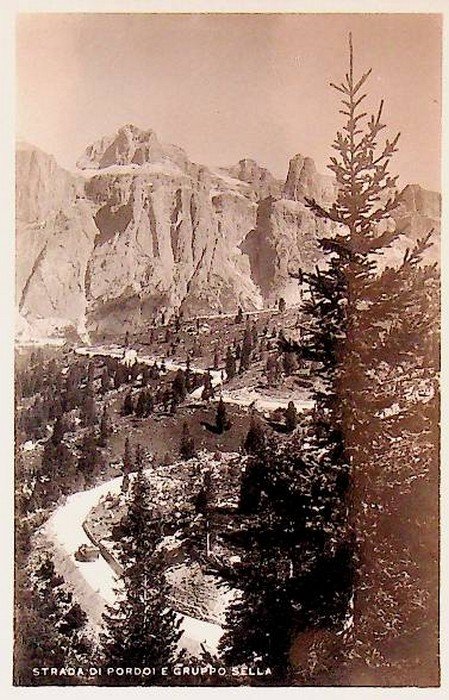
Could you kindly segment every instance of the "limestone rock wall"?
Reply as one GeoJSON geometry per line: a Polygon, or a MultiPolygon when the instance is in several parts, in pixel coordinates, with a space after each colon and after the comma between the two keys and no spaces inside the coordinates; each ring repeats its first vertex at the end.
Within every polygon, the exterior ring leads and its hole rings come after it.
{"type": "MultiPolygon", "coordinates": [[[[282,295],[292,304],[299,299],[298,284],[289,276],[300,268],[310,269],[322,256],[316,240],[332,231],[329,224],[315,218],[305,204],[306,197],[313,197],[326,207],[336,196],[335,182],[330,177],[319,174],[312,159],[298,154],[291,159],[285,185],[249,158],[229,168],[211,168],[191,162],[181,148],[161,143],[153,131],[126,125],[117,132],[90,145],[79,160],[76,174],[60,168],[53,157],[28,144],[18,145],[16,165],[17,252],[16,297],[22,332],[38,329],[39,334],[51,334],[70,328],[82,334],[87,330],[113,334],[147,325],[157,311],[181,309],[188,315],[236,310],[238,305],[249,310],[272,304],[282,295]]],[[[433,227],[439,232],[440,196],[412,185],[405,188],[395,222],[405,231],[391,257],[402,255],[402,248],[433,227]]],[[[438,257],[437,243],[433,255],[438,257]]]]}

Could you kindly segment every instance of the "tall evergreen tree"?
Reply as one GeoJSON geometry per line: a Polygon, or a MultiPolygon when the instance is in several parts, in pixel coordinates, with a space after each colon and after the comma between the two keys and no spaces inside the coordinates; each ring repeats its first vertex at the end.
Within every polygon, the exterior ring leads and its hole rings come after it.
{"type": "Polygon", "coordinates": [[[122,410],[123,415],[132,415],[134,412],[134,404],[131,391],[128,391],[125,396],[125,397],[122,410]]]}
{"type": "Polygon", "coordinates": [[[393,681],[402,672],[409,682],[412,673],[436,677],[436,607],[430,602],[436,598],[434,561],[419,542],[437,540],[435,519],[432,515],[431,494],[436,498],[438,478],[435,439],[425,414],[432,415],[436,426],[435,403],[406,399],[420,375],[428,387],[436,385],[438,296],[438,273],[434,267],[421,264],[430,238],[420,239],[398,267],[379,270],[379,258],[401,232],[389,225],[401,198],[396,189],[397,178],[389,176],[389,163],[397,148],[399,135],[381,145],[383,101],[376,113],[369,118],[361,106],[366,97],[363,91],[371,70],[355,78],[351,37],[349,69],[342,84],[332,86],[341,94],[345,124],[332,145],[336,152],[329,165],[337,180],[337,197],[330,209],[308,199],[312,212],[335,227],[335,234],[321,239],[323,250],[330,254],[327,266],[304,278],[310,290],[310,334],[305,336],[301,353],[304,359],[319,361],[325,388],[316,398],[316,433],[323,441],[339,443],[331,464],[339,469],[344,492],[348,512],[347,537],[352,549],[352,576],[347,577],[352,600],[342,627],[348,678],[383,682],[394,664],[393,681]],[[426,639],[418,659],[409,655],[413,640],[426,639]],[[427,505],[425,515],[409,507],[412,495],[427,505]],[[423,597],[429,600],[425,623],[417,610],[423,597]],[[431,361],[423,359],[429,350],[431,361]]]}
{"type": "Polygon", "coordinates": [[[250,328],[247,326],[245,329],[243,337],[241,350],[240,359],[239,371],[242,372],[249,369],[250,365],[251,355],[253,347],[251,333],[250,328]]]}
{"type": "Polygon", "coordinates": [[[91,427],[95,425],[98,421],[96,405],[94,396],[88,384],[86,388],[83,400],[81,407],[81,416],[82,424],[86,427],[91,427]]]}
{"type": "MultiPolygon", "coordinates": [[[[123,567],[122,586],[117,593],[117,602],[107,608],[104,618],[104,631],[102,635],[102,650],[106,666],[134,667],[155,667],[159,669],[175,662],[177,658],[177,643],[180,636],[180,621],[169,605],[169,590],[164,571],[163,553],[156,548],[162,537],[160,519],[151,517],[150,507],[152,500],[151,487],[143,473],[139,468],[132,483],[127,511],[120,524],[121,539],[119,543],[121,563],[123,567]]],[[[160,685],[163,681],[160,676],[123,677],[123,684],[160,685]]]]}
{"type": "MultiPolygon", "coordinates": [[[[366,417],[362,404],[360,413],[353,412],[366,378],[366,367],[360,364],[365,329],[367,288],[375,276],[372,255],[391,244],[397,234],[378,225],[389,217],[397,205],[397,194],[390,194],[396,180],[388,175],[388,163],[396,148],[397,138],[375,155],[379,132],[385,127],[381,122],[382,108],[369,120],[365,132],[360,128],[365,115],[358,108],[364,98],[359,92],[369,74],[355,82],[351,46],[349,71],[343,84],[336,88],[345,94],[344,109],[348,119],[344,132],[337,134],[335,146],[342,160],[331,160],[339,185],[336,203],[326,212],[317,202],[308,201],[315,215],[343,225],[333,236],[322,240],[324,251],[332,253],[325,267],[308,276],[311,295],[308,311],[311,317],[309,343],[305,343],[304,356],[318,364],[322,381],[315,397],[315,413],[307,448],[294,438],[287,444],[270,445],[259,465],[260,501],[252,504],[256,518],[262,510],[264,519],[252,531],[251,544],[245,552],[245,569],[239,586],[244,595],[229,612],[227,631],[222,645],[227,659],[238,661],[237,652],[245,647],[275,666],[280,677],[289,673],[290,654],[307,631],[311,655],[325,648],[324,658],[333,646],[334,658],[344,659],[347,648],[343,642],[351,637],[355,618],[354,600],[358,592],[372,589],[364,577],[362,587],[354,574],[356,558],[363,550],[359,544],[370,530],[361,530],[355,514],[363,511],[361,504],[367,500],[359,487],[354,494],[354,485],[365,482],[354,470],[354,457],[358,445],[361,458],[366,445],[366,431],[361,442],[360,425],[366,417]],[[274,623],[263,616],[263,610],[272,608],[282,596],[282,609],[274,623]],[[269,576],[270,569],[280,573],[281,582],[277,587],[269,576]],[[276,649],[266,649],[265,642],[276,638],[276,649]],[[346,519],[348,504],[353,508],[350,520],[346,519]]],[[[287,341],[283,335],[278,341],[285,348],[287,341]]],[[[317,663],[318,676],[326,664],[317,663]]]]}
{"type": "Polygon", "coordinates": [[[102,448],[106,446],[110,436],[112,432],[112,429],[109,415],[106,404],[105,405],[101,416],[99,430],[99,444],[102,448]]]}
{"type": "Polygon", "coordinates": [[[241,323],[243,320],[243,310],[241,306],[239,306],[238,309],[238,311],[235,318],[235,323],[241,323]]]}
{"type": "Polygon", "coordinates": [[[140,390],[135,408],[135,413],[136,417],[141,418],[145,417],[147,406],[147,394],[145,390],[140,390]]]}
{"type": "Polygon", "coordinates": [[[128,435],[126,436],[124,449],[123,460],[123,471],[124,475],[127,475],[133,471],[133,462],[130,443],[128,435]]]}
{"type": "Polygon", "coordinates": [[[284,352],[282,357],[284,373],[288,376],[292,375],[297,369],[298,364],[295,352],[284,352]]]}
{"type": "Polygon", "coordinates": [[[228,347],[225,360],[225,368],[228,381],[234,377],[236,373],[236,361],[233,353],[230,347],[228,347]]]}
{"type": "Polygon", "coordinates": [[[212,378],[210,373],[208,370],[204,375],[204,387],[202,393],[202,399],[208,401],[214,397],[214,390],[212,382],[212,378]]]}
{"type": "Polygon", "coordinates": [[[152,414],[152,413],[154,409],[154,400],[152,395],[150,391],[147,391],[146,394],[145,416],[146,417],[147,417],[152,414]]]}
{"type": "Polygon", "coordinates": [[[74,361],[63,375],[61,369],[58,376],[57,389],[64,401],[64,410],[67,411],[75,407],[80,403],[81,391],[81,384],[83,380],[83,369],[81,366],[79,361],[74,361]],[[75,396],[71,405],[66,405],[67,396],[73,392],[75,396]]]}
{"type": "Polygon", "coordinates": [[[136,472],[140,473],[143,472],[144,463],[143,458],[143,454],[142,447],[140,443],[138,443],[136,447],[134,465],[136,472]]]}
{"type": "Polygon", "coordinates": [[[53,428],[51,439],[54,445],[58,445],[61,441],[67,429],[65,421],[63,417],[58,417],[55,422],[53,428]]]}
{"type": "Polygon", "coordinates": [[[293,401],[289,401],[286,412],[285,422],[286,428],[289,432],[293,431],[296,427],[298,422],[298,415],[293,401]]]}
{"type": "Polygon", "coordinates": [[[258,333],[257,324],[254,320],[251,326],[251,333],[252,349],[256,348],[258,339],[258,333]]]}
{"type": "Polygon", "coordinates": [[[142,377],[142,387],[146,387],[148,385],[150,378],[150,370],[148,365],[143,363],[141,371],[142,377]]]}
{"type": "Polygon", "coordinates": [[[229,420],[227,416],[226,406],[221,396],[217,406],[216,417],[216,424],[217,430],[220,434],[229,429],[230,425],[229,420]]]}
{"type": "Polygon", "coordinates": [[[256,419],[253,414],[251,418],[249,429],[244,441],[243,446],[244,453],[252,455],[258,454],[264,449],[265,443],[265,432],[260,421],[256,419]]]}
{"type": "Polygon", "coordinates": [[[204,473],[204,474],[201,486],[199,492],[196,494],[194,503],[196,512],[201,514],[207,516],[211,494],[211,474],[209,470],[204,473]]]}
{"type": "Polygon", "coordinates": [[[108,368],[106,365],[103,369],[101,376],[101,389],[102,393],[106,393],[109,390],[110,386],[110,378],[108,368]]]}
{"type": "Polygon", "coordinates": [[[93,483],[103,464],[103,459],[97,445],[97,437],[94,429],[90,429],[85,433],[81,447],[78,462],[78,468],[88,484],[93,483]]]}
{"type": "Polygon", "coordinates": [[[196,455],[194,437],[192,436],[187,422],[185,421],[183,422],[181,439],[179,451],[180,451],[180,456],[185,460],[190,459],[196,455]]]}
{"type": "Polygon", "coordinates": [[[265,370],[265,374],[267,378],[267,382],[270,387],[276,386],[277,382],[278,382],[280,373],[278,360],[274,354],[270,353],[267,358],[266,363],[265,370]]]}
{"type": "Polygon", "coordinates": [[[262,475],[264,471],[264,467],[266,455],[266,436],[262,424],[252,416],[249,429],[242,446],[243,452],[247,457],[242,471],[241,480],[239,504],[240,511],[246,513],[251,513],[256,512],[259,507],[263,485],[262,475]]]}
{"type": "Polygon", "coordinates": [[[128,382],[129,378],[129,371],[122,363],[118,362],[116,368],[114,375],[114,388],[117,389],[124,383],[128,382]]]}
{"type": "Polygon", "coordinates": [[[95,378],[95,367],[93,362],[92,361],[88,363],[87,374],[87,385],[89,388],[89,390],[92,390],[92,385],[95,378]]]}
{"type": "Polygon", "coordinates": [[[178,369],[172,384],[173,398],[177,405],[184,400],[186,396],[187,392],[186,387],[185,373],[182,369],[178,369]]]}

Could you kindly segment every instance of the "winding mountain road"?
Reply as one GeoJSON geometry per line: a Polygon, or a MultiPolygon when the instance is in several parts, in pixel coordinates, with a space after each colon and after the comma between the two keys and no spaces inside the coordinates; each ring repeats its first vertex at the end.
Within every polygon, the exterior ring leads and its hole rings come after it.
{"type": "MultiPolygon", "coordinates": [[[[86,563],[75,560],[74,555],[81,544],[91,544],[83,528],[83,523],[90,511],[104,495],[120,493],[122,477],[116,477],[93,488],[70,495],[64,503],[57,508],[43,526],[41,532],[52,550],[56,569],[72,587],[76,598],[87,614],[94,630],[98,633],[102,623],[102,615],[107,605],[113,603],[120,586],[120,581],[106,560],[100,555],[96,561],[86,563]]],[[[216,653],[223,630],[221,626],[180,613],[182,635],[179,641],[179,646],[195,656],[200,656],[203,647],[212,654],[216,653]]],[[[289,400],[261,394],[248,388],[243,388],[232,391],[220,390],[220,395],[225,402],[245,406],[251,406],[260,410],[274,410],[279,407],[286,408],[289,400]]],[[[79,346],[74,350],[78,355],[124,358],[125,348],[121,346],[98,346],[79,346]]],[[[185,364],[162,357],[138,355],[138,361],[147,364],[164,361],[167,370],[187,369],[185,364]]],[[[213,387],[221,387],[226,374],[220,370],[210,370],[213,387]]],[[[297,410],[301,411],[312,406],[312,400],[294,400],[297,410]]],[[[202,387],[198,387],[189,396],[194,399],[201,399],[202,387]]],[[[203,374],[208,370],[191,366],[191,372],[203,374]]]]}
{"type": "MultiPolygon", "coordinates": [[[[264,411],[273,411],[279,408],[286,409],[290,400],[295,404],[295,408],[300,412],[312,408],[314,403],[312,399],[294,399],[277,397],[267,394],[263,394],[253,389],[245,387],[240,389],[228,390],[221,388],[219,395],[224,402],[245,407],[251,406],[257,410],[264,411]]],[[[112,346],[96,346],[80,346],[75,349],[76,354],[92,357],[96,356],[113,357],[117,359],[124,359],[125,347],[116,345],[112,346]]],[[[137,359],[139,363],[147,364],[160,363],[164,362],[167,370],[186,370],[186,363],[173,361],[162,356],[151,356],[138,354],[137,359]]],[[[224,370],[214,370],[209,370],[214,388],[221,387],[227,374],[224,370]]],[[[203,387],[199,386],[189,396],[194,399],[200,399],[203,387]]],[[[197,374],[205,374],[208,370],[190,365],[190,371],[197,374]]]]}
{"type": "MultiPolygon", "coordinates": [[[[73,556],[81,544],[92,545],[83,528],[83,523],[92,508],[99,502],[100,498],[108,494],[119,494],[123,477],[117,477],[91,489],[79,492],[68,497],[65,503],[59,506],[42,527],[42,534],[52,551],[56,571],[61,574],[74,591],[74,596],[85,611],[94,630],[98,633],[102,623],[102,616],[107,604],[112,604],[120,587],[120,581],[116,576],[111,567],[101,555],[94,562],[79,562],[73,556]]],[[[182,635],[179,641],[179,647],[196,656],[201,654],[202,646],[211,653],[216,653],[223,630],[220,625],[204,621],[185,614],[180,614],[182,635]]]]}

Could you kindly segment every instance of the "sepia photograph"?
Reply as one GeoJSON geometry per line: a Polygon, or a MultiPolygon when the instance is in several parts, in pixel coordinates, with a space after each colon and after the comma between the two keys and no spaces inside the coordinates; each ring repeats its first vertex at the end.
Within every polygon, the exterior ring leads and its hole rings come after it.
{"type": "Polygon", "coordinates": [[[15,21],[14,612],[13,686],[228,687],[439,687],[440,273],[443,14],[436,13],[196,12],[131,12],[116,12],[18,12],[15,21]]]}

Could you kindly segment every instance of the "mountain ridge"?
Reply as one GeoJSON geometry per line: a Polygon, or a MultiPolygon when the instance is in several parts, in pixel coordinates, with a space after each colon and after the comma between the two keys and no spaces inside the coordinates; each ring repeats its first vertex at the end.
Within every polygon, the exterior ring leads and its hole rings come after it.
{"type": "MultiPolygon", "coordinates": [[[[248,157],[227,168],[212,168],[191,162],[182,148],[161,142],[153,130],[127,125],[89,145],[77,162],[80,171],[74,174],[60,167],[52,156],[31,145],[19,145],[16,163],[17,256],[17,290],[21,333],[61,333],[63,328],[109,333],[146,326],[159,311],[183,310],[188,314],[233,311],[239,304],[245,309],[262,309],[283,295],[290,304],[299,300],[299,291],[289,275],[300,267],[311,268],[323,256],[316,240],[333,229],[329,223],[316,219],[304,202],[311,195],[326,206],[335,194],[335,185],[329,176],[319,174],[312,158],[298,154],[291,159],[285,183],[248,157]]],[[[399,217],[414,239],[430,224],[439,229],[440,196],[412,185],[404,187],[399,217]]]]}

